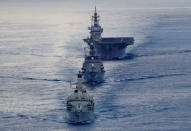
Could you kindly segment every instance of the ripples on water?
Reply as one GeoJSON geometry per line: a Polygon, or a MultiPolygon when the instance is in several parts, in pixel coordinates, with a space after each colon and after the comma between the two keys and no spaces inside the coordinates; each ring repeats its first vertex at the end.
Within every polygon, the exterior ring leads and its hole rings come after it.
{"type": "Polygon", "coordinates": [[[88,88],[88,92],[94,96],[96,104],[95,111],[96,118],[94,123],[82,126],[68,125],[64,117],[65,111],[65,100],[72,90],[69,86],[69,80],[75,81],[77,72],[81,68],[83,59],[83,48],[85,45],[81,40],[88,35],[87,28],[90,16],[89,11],[81,12],[74,12],[69,15],[72,17],[67,17],[67,13],[59,15],[52,20],[43,17],[38,18],[34,17],[32,21],[21,19],[15,20],[12,18],[3,17],[0,22],[0,123],[1,130],[57,130],[61,129],[82,130],[123,130],[127,129],[132,130],[189,130],[191,127],[191,106],[190,102],[191,96],[190,82],[191,74],[190,63],[191,65],[191,40],[190,36],[191,32],[190,13],[190,9],[175,9],[172,10],[160,9],[147,10],[119,10],[115,11],[109,10],[101,10],[101,23],[104,29],[104,36],[134,36],[136,40],[135,45],[128,48],[128,53],[126,58],[122,60],[110,61],[105,61],[104,64],[106,71],[105,78],[105,82],[93,88],[88,88]]]}

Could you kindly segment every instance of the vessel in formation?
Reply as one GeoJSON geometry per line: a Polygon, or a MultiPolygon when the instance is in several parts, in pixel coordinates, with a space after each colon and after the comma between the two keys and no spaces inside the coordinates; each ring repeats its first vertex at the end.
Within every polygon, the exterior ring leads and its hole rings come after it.
{"type": "Polygon", "coordinates": [[[126,55],[126,47],[129,45],[133,45],[134,43],[134,38],[132,37],[102,37],[103,29],[100,25],[99,22],[99,17],[96,10],[96,6],[95,9],[95,11],[93,16],[92,17],[92,22],[91,27],[87,28],[90,30],[90,37],[83,39],[85,43],[86,42],[89,46],[92,42],[94,44],[97,55],[101,57],[101,59],[105,60],[118,59],[124,58],[126,55]]]}
{"type": "Polygon", "coordinates": [[[82,81],[82,76],[81,72],[79,72],[76,85],[76,89],[74,90],[73,94],[72,94],[68,97],[66,106],[67,108],[67,112],[66,116],[70,124],[71,123],[89,123],[93,121],[94,119],[94,101],[93,97],[88,94],[86,90],[83,86],[82,81]]]}
{"type": "Polygon", "coordinates": [[[93,121],[94,121],[94,101],[93,97],[89,95],[83,85],[83,83],[89,83],[91,84],[100,83],[104,81],[104,76],[105,70],[103,65],[102,60],[107,60],[124,58],[126,54],[126,47],[129,45],[133,45],[134,43],[134,38],[132,37],[114,37],[106,38],[102,37],[103,28],[100,26],[99,21],[99,17],[96,10],[96,6],[95,9],[94,16],[92,16],[92,23],[90,28],[89,26],[90,33],[90,37],[83,39],[87,44],[89,47],[89,51],[88,55],[85,55],[85,57],[81,71],[79,71],[78,77],[77,79],[76,88],[73,93],[68,97],[66,105],[67,109],[67,113],[66,116],[70,124],[71,123],[89,123],[93,121]]]}
{"type": "Polygon", "coordinates": [[[90,44],[90,49],[88,50],[90,50],[88,55],[85,55],[85,57],[82,69],[83,76],[84,82],[92,84],[100,83],[104,81],[104,74],[105,72],[103,64],[99,56],[97,54],[96,56],[95,49],[93,43],[90,44]]]}

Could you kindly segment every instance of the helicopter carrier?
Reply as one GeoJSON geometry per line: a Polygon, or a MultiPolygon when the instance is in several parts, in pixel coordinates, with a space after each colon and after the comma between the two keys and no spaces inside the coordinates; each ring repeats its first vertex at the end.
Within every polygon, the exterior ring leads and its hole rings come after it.
{"type": "Polygon", "coordinates": [[[83,39],[85,43],[86,42],[89,46],[93,41],[96,51],[97,55],[101,57],[101,59],[105,60],[118,59],[125,57],[126,53],[126,47],[134,44],[134,38],[132,37],[102,37],[103,29],[100,25],[99,22],[99,17],[96,10],[96,6],[95,9],[95,11],[93,16],[92,17],[92,22],[91,27],[87,28],[90,30],[90,37],[83,39]]]}

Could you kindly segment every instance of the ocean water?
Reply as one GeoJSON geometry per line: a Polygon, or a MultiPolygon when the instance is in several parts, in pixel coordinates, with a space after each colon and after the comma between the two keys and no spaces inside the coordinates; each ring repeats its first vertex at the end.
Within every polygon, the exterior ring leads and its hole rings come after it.
{"type": "Polygon", "coordinates": [[[87,87],[88,92],[95,98],[95,123],[84,125],[74,125],[68,124],[65,118],[65,106],[66,98],[71,94],[73,90],[70,86],[69,81],[75,82],[77,72],[82,66],[83,58],[84,54],[83,49],[85,46],[82,39],[88,36],[88,32],[87,28],[90,24],[90,18],[92,11],[88,10],[74,11],[64,11],[50,14],[32,14],[25,12],[13,14],[9,14],[9,12],[1,12],[0,19],[0,131],[7,131],[13,130],[26,131],[48,131],[83,130],[100,131],[104,130],[124,131],[122,130],[139,131],[187,131],[191,130],[191,44],[191,8],[178,8],[164,9],[159,9],[101,9],[98,11],[101,16],[101,24],[104,29],[103,36],[131,36],[135,37],[135,45],[128,47],[127,53],[132,55],[123,60],[109,61],[104,61],[104,65],[106,71],[104,83],[93,87],[87,87]]]}

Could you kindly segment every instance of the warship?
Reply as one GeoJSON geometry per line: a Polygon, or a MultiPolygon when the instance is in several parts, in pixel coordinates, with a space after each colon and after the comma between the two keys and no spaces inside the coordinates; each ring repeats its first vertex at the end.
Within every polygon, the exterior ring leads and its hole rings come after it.
{"type": "Polygon", "coordinates": [[[97,56],[95,50],[93,42],[92,44],[91,42],[90,47],[89,55],[85,55],[85,59],[83,65],[82,70],[84,82],[92,84],[100,83],[104,81],[104,74],[105,72],[103,64],[99,56],[97,56]]]}
{"type": "Polygon", "coordinates": [[[93,41],[96,51],[97,55],[101,57],[101,59],[105,60],[118,59],[125,57],[126,53],[126,47],[129,45],[133,45],[134,43],[134,38],[132,37],[102,37],[103,29],[100,25],[99,22],[99,17],[96,10],[96,6],[95,8],[95,11],[93,16],[92,17],[91,27],[87,28],[90,30],[90,37],[88,37],[85,39],[83,39],[85,43],[87,43],[89,46],[93,41]]]}
{"type": "Polygon", "coordinates": [[[83,81],[82,77],[82,73],[80,72],[79,72],[76,85],[76,89],[75,89],[73,94],[72,94],[68,97],[66,105],[67,109],[66,118],[67,118],[69,123],[89,123],[94,121],[94,100],[92,96],[88,95],[87,91],[86,90],[83,86],[82,81],[83,81]]]}

